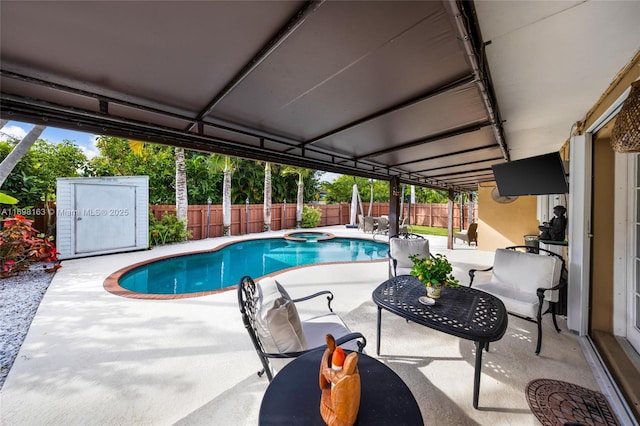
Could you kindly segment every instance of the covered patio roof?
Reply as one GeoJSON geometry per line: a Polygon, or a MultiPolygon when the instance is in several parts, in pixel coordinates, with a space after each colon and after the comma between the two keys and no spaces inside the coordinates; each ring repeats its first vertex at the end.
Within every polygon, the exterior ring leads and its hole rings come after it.
{"type": "Polygon", "coordinates": [[[582,118],[638,49],[640,8],[636,2],[460,2],[446,0],[409,2],[382,1],[102,2],[1,2],[1,118],[161,143],[210,152],[381,179],[398,176],[401,182],[457,191],[476,190],[478,183],[494,180],[491,165],[519,158],[558,150],[569,135],[570,124],[582,118]],[[598,60],[585,63],[584,51],[590,51],[598,60]],[[606,22],[606,37],[597,33],[606,22]]]}

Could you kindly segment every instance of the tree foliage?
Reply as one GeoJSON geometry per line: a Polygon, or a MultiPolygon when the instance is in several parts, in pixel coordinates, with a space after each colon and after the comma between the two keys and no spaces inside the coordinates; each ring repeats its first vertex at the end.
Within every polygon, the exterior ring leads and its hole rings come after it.
{"type": "Polygon", "coordinates": [[[416,187],[415,191],[416,195],[416,203],[427,203],[440,204],[448,202],[448,195],[446,191],[438,190],[422,187],[416,187]]]}
{"type": "MultiPolygon", "coordinates": [[[[87,160],[82,150],[71,141],[65,140],[59,144],[53,144],[43,140],[38,140],[16,165],[1,187],[2,191],[18,199],[20,207],[34,206],[40,201],[44,201],[47,197],[52,200],[56,187],[56,177],[76,177],[82,175],[87,164],[87,160]]],[[[0,160],[4,159],[15,146],[13,142],[0,142],[0,160]]]]}
{"type": "MultiPolygon", "coordinates": [[[[175,204],[175,161],[172,147],[148,143],[140,150],[141,155],[137,155],[131,150],[129,140],[121,138],[103,136],[98,139],[97,146],[101,154],[90,161],[87,173],[92,176],[116,176],[149,175],[150,204],[175,204]]],[[[216,167],[212,162],[216,156],[196,151],[185,150],[185,161],[187,173],[188,200],[190,205],[207,205],[207,199],[211,198],[213,204],[221,204],[223,187],[223,167],[216,167]]],[[[231,181],[231,204],[242,204],[248,197],[250,204],[263,203],[264,167],[255,161],[232,158],[234,172],[231,181]]],[[[290,203],[296,199],[297,183],[295,177],[281,175],[281,168],[274,164],[272,173],[273,202],[280,203],[286,198],[290,203]]],[[[315,173],[305,178],[305,201],[311,201],[319,188],[318,180],[315,173]]]]}
{"type": "Polygon", "coordinates": [[[91,176],[128,176],[145,175],[149,176],[149,195],[151,204],[175,204],[175,163],[173,151],[171,147],[152,144],[145,144],[139,155],[131,149],[127,139],[107,136],[98,137],[97,146],[101,155],[95,157],[90,161],[87,174],[91,176]]]}
{"type": "MultiPolygon", "coordinates": [[[[11,151],[0,163],[0,186],[2,185],[15,166],[29,150],[31,147],[38,139],[46,127],[42,125],[36,125],[18,142],[15,145],[11,151]]],[[[6,123],[5,119],[2,123],[6,123]]]]}
{"type": "MultiPolygon", "coordinates": [[[[323,183],[323,187],[327,192],[326,201],[332,203],[343,202],[351,202],[353,190],[354,176],[342,175],[330,183],[323,183]]],[[[373,191],[373,202],[389,202],[389,181],[374,180],[373,191]]],[[[368,202],[371,197],[371,187],[369,178],[356,177],[355,179],[360,197],[364,202],[368,202]]]]}
{"type": "Polygon", "coordinates": [[[297,175],[298,179],[297,184],[298,189],[296,195],[296,226],[300,228],[302,221],[303,206],[305,201],[304,180],[306,178],[313,175],[314,171],[310,169],[300,167],[288,166],[284,166],[282,169],[282,173],[284,176],[297,175]]]}
{"type": "MultiPolygon", "coordinates": [[[[330,183],[324,182],[322,185],[323,189],[327,191],[326,201],[332,203],[341,202],[351,202],[352,196],[352,189],[354,181],[354,176],[342,175],[330,183]]],[[[416,187],[415,191],[417,203],[444,203],[448,202],[448,192],[424,187],[416,187]]],[[[389,202],[389,182],[382,180],[374,180],[373,193],[373,202],[389,202]]],[[[359,194],[363,202],[368,202],[371,197],[371,187],[369,178],[355,177],[359,194]]],[[[410,200],[410,191],[409,186],[406,186],[405,193],[405,201],[410,200]]]]}
{"type": "MultiPolygon", "coordinates": [[[[149,175],[149,194],[150,204],[175,204],[175,160],[173,147],[149,143],[140,144],[137,155],[131,148],[131,140],[101,135],[96,142],[99,155],[89,160],[74,142],[66,140],[60,144],[55,144],[39,139],[17,164],[2,186],[1,191],[20,200],[18,207],[34,206],[48,196],[53,199],[57,177],[101,176],[126,176],[149,175]]],[[[190,205],[205,205],[209,197],[214,204],[222,204],[223,170],[215,170],[207,160],[212,154],[185,150],[185,163],[187,174],[188,200],[190,205]]],[[[233,204],[242,204],[248,199],[251,204],[261,204],[264,200],[264,165],[251,160],[235,159],[236,170],[231,179],[231,199],[233,204]]],[[[286,199],[288,203],[295,203],[298,189],[298,175],[283,175],[283,166],[273,163],[272,168],[272,202],[281,203],[286,199]]],[[[304,178],[304,202],[311,202],[320,189],[319,172],[313,172],[304,178]]],[[[17,139],[0,143],[0,160],[4,159],[17,143],[17,139]]]]}

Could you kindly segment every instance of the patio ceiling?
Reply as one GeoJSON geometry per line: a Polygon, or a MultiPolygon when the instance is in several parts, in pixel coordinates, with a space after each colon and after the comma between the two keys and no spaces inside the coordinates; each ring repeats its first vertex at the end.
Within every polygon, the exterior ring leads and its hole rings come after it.
{"type": "Polygon", "coordinates": [[[480,182],[493,181],[491,165],[509,160],[511,151],[519,158],[558,150],[569,134],[568,124],[582,118],[637,49],[639,2],[602,2],[610,7],[572,2],[471,2],[439,1],[403,2],[294,1],[190,2],[5,2],[0,3],[1,111],[3,118],[162,143],[198,150],[382,179],[398,176],[402,182],[459,191],[474,190],[480,182]],[[604,55],[602,63],[580,68],[585,77],[576,80],[573,68],[563,61],[551,72],[543,67],[550,61],[575,56],[576,44],[593,40],[585,24],[575,37],[559,38],[568,44],[558,51],[558,34],[566,35],[568,21],[590,19],[614,19],[605,41],[597,43],[595,55],[604,55]],[[480,31],[490,43],[485,55],[480,31]],[[484,57],[490,61],[493,84],[484,57]],[[540,60],[527,61],[528,54],[540,60]]]}

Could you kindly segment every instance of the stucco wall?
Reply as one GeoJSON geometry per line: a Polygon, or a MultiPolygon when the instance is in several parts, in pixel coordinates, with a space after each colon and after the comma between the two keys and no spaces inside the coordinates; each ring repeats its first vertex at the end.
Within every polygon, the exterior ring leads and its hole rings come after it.
{"type": "Polygon", "coordinates": [[[539,223],[536,217],[537,207],[537,196],[520,196],[514,202],[507,204],[500,204],[491,199],[491,191],[496,184],[483,183],[478,190],[478,246],[479,250],[493,251],[498,248],[514,245],[524,245],[524,235],[539,234],[538,228],[539,223]]]}

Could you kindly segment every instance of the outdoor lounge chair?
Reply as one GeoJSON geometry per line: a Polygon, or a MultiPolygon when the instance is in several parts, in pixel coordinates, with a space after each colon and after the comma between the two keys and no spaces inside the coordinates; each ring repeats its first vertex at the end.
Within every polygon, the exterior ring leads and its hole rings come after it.
{"type": "Polygon", "coordinates": [[[478,223],[473,223],[469,225],[468,230],[461,231],[454,234],[454,242],[457,238],[467,242],[468,245],[470,246],[473,241],[477,247],[477,229],[478,223]]]}
{"type": "Polygon", "coordinates": [[[418,255],[422,257],[427,257],[431,256],[429,249],[429,241],[420,235],[414,234],[400,234],[389,239],[389,251],[390,267],[389,276],[408,275],[414,263],[409,258],[410,255],[418,255]]]}
{"type": "Polygon", "coordinates": [[[364,227],[363,231],[366,233],[373,233],[375,230],[375,221],[374,217],[370,216],[365,216],[364,219],[364,227]]]}
{"type": "Polygon", "coordinates": [[[364,227],[363,231],[368,234],[373,234],[373,233],[376,229],[376,221],[374,217],[372,216],[365,216],[364,219],[364,227]]]}
{"type": "Polygon", "coordinates": [[[332,334],[336,340],[336,344],[348,349],[362,352],[367,342],[361,333],[351,332],[339,316],[332,311],[331,304],[334,295],[329,291],[323,291],[298,299],[292,299],[281,285],[271,277],[264,278],[256,284],[250,276],[244,276],[238,286],[238,302],[243,321],[262,365],[263,369],[257,373],[260,377],[265,371],[269,380],[291,360],[312,350],[326,347],[326,334],[332,334]],[[301,321],[295,304],[323,295],[327,295],[329,313],[301,321]]]}
{"type": "Polygon", "coordinates": [[[379,217],[378,220],[377,227],[375,228],[374,235],[381,234],[388,235],[389,231],[389,222],[388,218],[384,217],[379,217]]]}
{"type": "Polygon", "coordinates": [[[563,258],[557,254],[545,249],[538,250],[549,255],[522,252],[517,250],[528,250],[529,246],[514,246],[496,250],[493,267],[482,270],[471,269],[469,273],[470,277],[470,286],[494,295],[501,299],[509,313],[537,323],[538,334],[535,353],[539,354],[541,349],[542,329],[541,323],[543,314],[551,312],[556,331],[560,332],[556,319],[556,306],[560,299],[560,291],[567,286],[567,272],[563,258]],[[489,279],[482,280],[480,272],[491,272],[489,279]],[[476,274],[479,278],[474,285],[476,274]]]}

